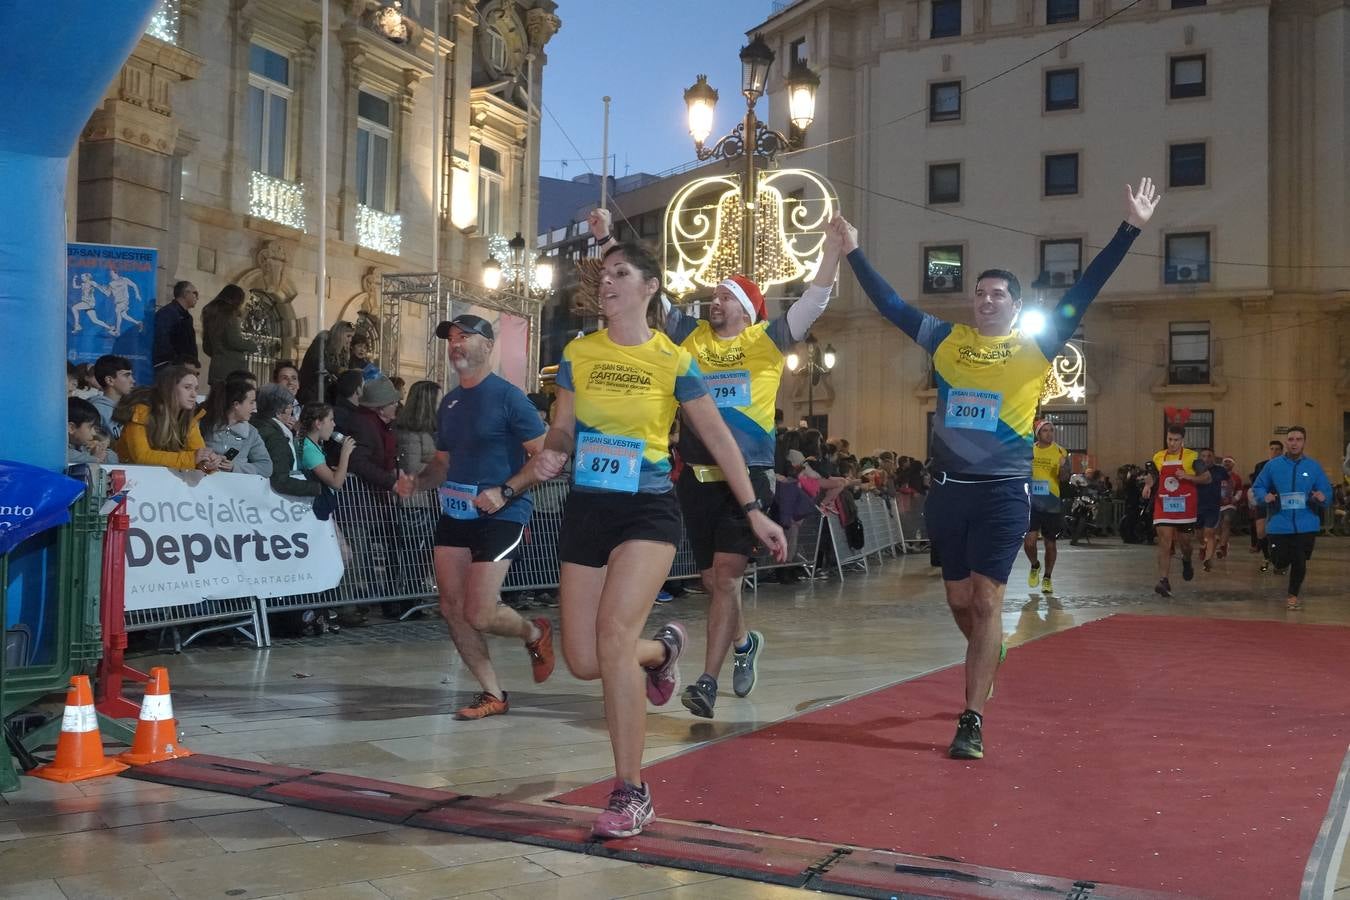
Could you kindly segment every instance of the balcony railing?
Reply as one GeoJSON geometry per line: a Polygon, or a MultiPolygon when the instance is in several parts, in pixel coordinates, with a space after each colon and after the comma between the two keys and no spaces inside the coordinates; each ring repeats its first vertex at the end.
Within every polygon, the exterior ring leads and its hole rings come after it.
{"type": "Polygon", "coordinates": [[[296,184],[253,171],[251,175],[250,192],[250,215],[303,231],[306,229],[306,214],[305,191],[303,184],[296,184]]]}
{"type": "Polygon", "coordinates": [[[362,204],[358,204],[356,217],[357,237],[359,245],[376,251],[396,256],[400,254],[402,235],[402,217],[398,214],[382,212],[362,204]]]}
{"type": "Polygon", "coordinates": [[[180,0],[159,0],[155,10],[146,28],[147,34],[171,44],[178,44],[180,21],[180,0]]]}

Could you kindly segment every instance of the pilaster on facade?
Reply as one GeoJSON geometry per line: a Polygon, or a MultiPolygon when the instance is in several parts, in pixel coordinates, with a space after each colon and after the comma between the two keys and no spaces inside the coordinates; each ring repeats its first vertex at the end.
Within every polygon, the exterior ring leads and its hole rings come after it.
{"type": "Polygon", "coordinates": [[[94,112],[81,135],[86,142],[117,141],[163,156],[173,156],[177,143],[177,123],[173,114],[173,89],[176,84],[198,78],[204,64],[201,58],[155,37],[144,34],[105,97],[103,105],[94,112]]]}

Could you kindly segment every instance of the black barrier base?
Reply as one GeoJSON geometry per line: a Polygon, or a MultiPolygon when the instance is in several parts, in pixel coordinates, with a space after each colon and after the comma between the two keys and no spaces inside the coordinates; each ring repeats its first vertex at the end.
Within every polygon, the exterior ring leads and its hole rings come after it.
{"type": "Polygon", "coordinates": [[[1026,874],[901,853],[857,849],[703,825],[657,820],[636,837],[603,841],[590,836],[596,810],[519,803],[312,770],[201,755],[132,768],[121,777],[234,794],[284,804],[409,826],[738,878],[855,897],[876,898],[968,898],[972,900],[1055,900],[1177,900],[1177,896],[1097,882],[1026,874]]]}

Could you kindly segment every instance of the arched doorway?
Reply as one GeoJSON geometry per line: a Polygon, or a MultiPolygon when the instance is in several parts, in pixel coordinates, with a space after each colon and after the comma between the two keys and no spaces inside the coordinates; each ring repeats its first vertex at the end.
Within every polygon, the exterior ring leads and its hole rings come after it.
{"type": "Polygon", "coordinates": [[[249,292],[242,315],[241,329],[245,337],[257,344],[257,350],[246,355],[248,367],[262,384],[270,381],[273,369],[280,357],[283,344],[283,327],[277,299],[266,291],[254,289],[249,292]]]}

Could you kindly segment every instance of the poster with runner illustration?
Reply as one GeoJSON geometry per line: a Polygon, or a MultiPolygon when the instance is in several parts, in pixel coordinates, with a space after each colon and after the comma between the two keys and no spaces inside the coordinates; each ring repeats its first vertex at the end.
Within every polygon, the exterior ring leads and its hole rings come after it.
{"type": "Polygon", "coordinates": [[[153,381],[152,355],[157,273],[157,249],[82,243],[69,243],[67,247],[67,359],[73,363],[91,363],[104,354],[117,354],[131,359],[135,383],[145,385],[153,381]]]}

